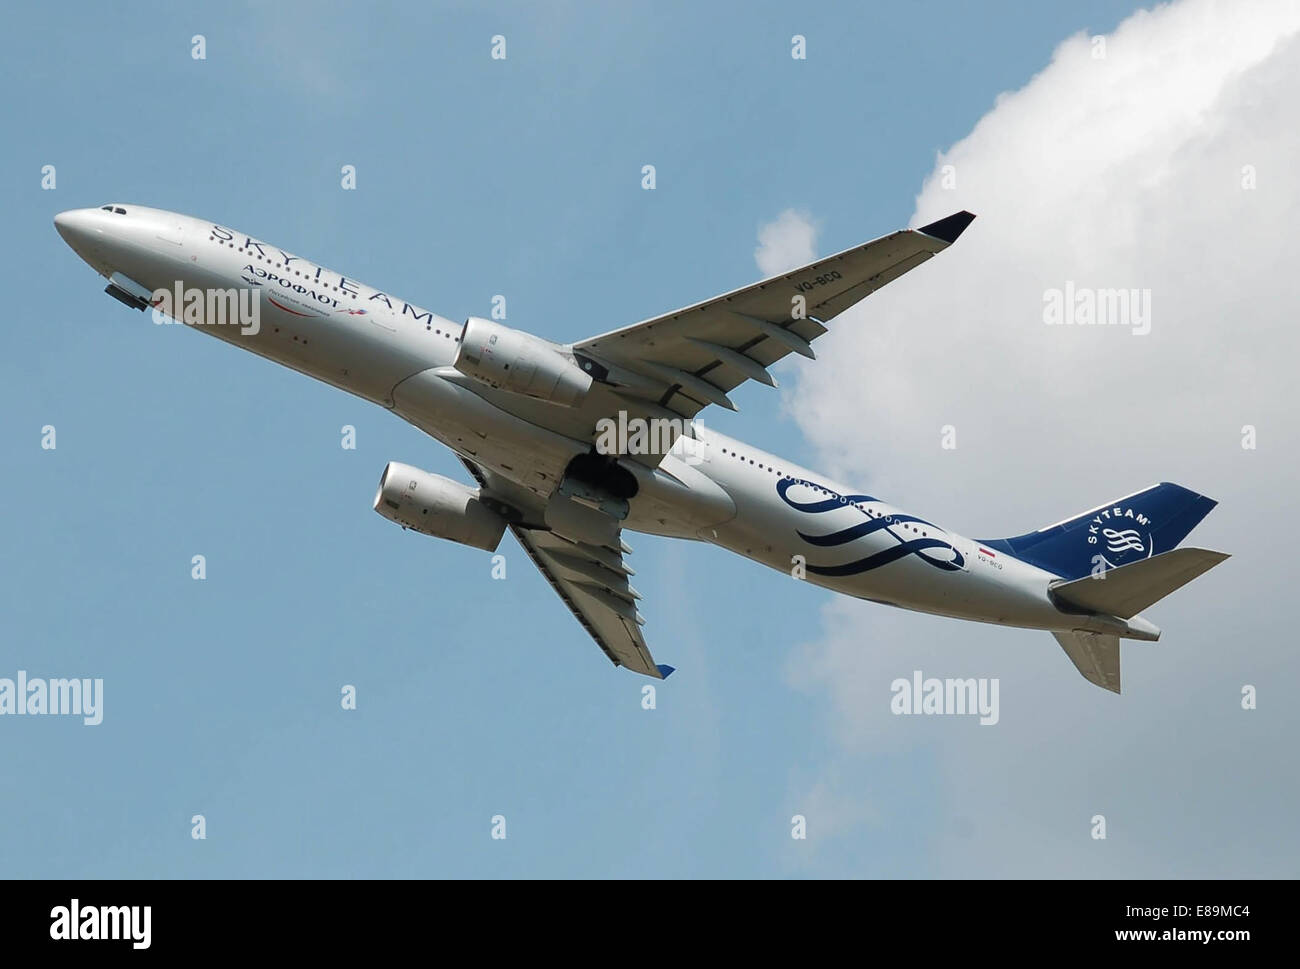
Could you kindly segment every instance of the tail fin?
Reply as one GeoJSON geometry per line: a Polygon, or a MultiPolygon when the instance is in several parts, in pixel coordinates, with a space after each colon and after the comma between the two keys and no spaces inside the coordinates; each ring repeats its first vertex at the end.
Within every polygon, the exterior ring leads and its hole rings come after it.
{"type": "Polygon", "coordinates": [[[1115,569],[1173,550],[1215,506],[1216,501],[1175,484],[1165,482],[1113,501],[1072,518],[1027,534],[1004,539],[982,540],[980,544],[997,549],[1068,580],[1079,579],[1094,573],[1097,568],[1115,569]]]}

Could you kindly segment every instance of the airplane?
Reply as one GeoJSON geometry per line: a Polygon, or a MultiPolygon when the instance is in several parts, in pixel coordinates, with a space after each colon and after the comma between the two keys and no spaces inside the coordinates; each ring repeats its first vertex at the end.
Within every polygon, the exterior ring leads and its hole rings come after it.
{"type": "Polygon", "coordinates": [[[55,229],[76,254],[108,281],[105,292],[127,306],[178,321],[384,407],[453,450],[475,483],[471,486],[394,460],[382,472],[373,510],[405,529],[494,552],[508,529],[591,638],[615,665],[661,680],[674,670],[655,661],[647,645],[624,532],[635,532],[708,542],[837,593],[924,613],[1050,632],[1087,681],[1120,693],[1120,639],[1155,642],[1161,631],[1139,613],[1228,557],[1226,553],[1178,545],[1218,502],[1176,484],[1162,482],[1035,531],[999,539],[970,539],[809,469],[703,426],[695,416],[709,405],[736,410],[730,395],[747,381],[776,387],[769,368],[792,352],[815,359],[812,343],[847,309],[952,245],[976,217],[965,210],[915,229],[901,230],[717,297],[573,343],[559,344],[488,318],[453,321],[222,224],[129,203],[59,212],[55,229]]]}

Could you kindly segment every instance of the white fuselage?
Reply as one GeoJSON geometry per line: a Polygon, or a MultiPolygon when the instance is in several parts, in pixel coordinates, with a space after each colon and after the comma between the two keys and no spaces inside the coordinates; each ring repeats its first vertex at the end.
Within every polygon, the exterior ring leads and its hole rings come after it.
{"type": "MultiPolygon", "coordinates": [[[[90,208],[61,214],[55,224],[75,251],[105,277],[123,276],[148,290],[254,288],[261,294],[259,329],[255,334],[234,325],[198,324],[198,329],[387,408],[473,462],[534,491],[539,473],[557,481],[573,454],[590,446],[590,425],[568,427],[560,407],[448,377],[462,325],[242,233],[200,219],[124,204],[125,213],[90,208]]],[[[809,470],[702,427],[690,455],[684,455],[680,440],[658,469],[638,469],[641,486],[622,525],[630,530],[706,541],[837,592],[914,610],[973,620],[1042,629],[1090,628],[1114,632],[1113,623],[1059,612],[1047,594],[1056,576],[1001,551],[995,552],[809,470]]]]}

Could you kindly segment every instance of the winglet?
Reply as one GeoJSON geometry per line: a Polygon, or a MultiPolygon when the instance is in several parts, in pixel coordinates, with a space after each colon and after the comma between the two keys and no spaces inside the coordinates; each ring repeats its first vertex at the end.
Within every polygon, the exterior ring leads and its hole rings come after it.
{"type": "Polygon", "coordinates": [[[976,215],[964,210],[915,230],[950,244],[954,242],[964,231],[974,219],[976,215]]]}
{"type": "Polygon", "coordinates": [[[661,678],[666,680],[670,674],[674,672],[675,668],[666,664],[658,664],[656,668],[660,674],[661,678]]]}

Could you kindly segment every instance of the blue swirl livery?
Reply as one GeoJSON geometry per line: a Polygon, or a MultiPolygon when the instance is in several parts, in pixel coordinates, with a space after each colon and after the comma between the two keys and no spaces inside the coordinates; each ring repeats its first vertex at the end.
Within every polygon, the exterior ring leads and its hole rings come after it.
{"type": "Polygon", "coordinates": [[[863,550],[873,549],[868,555],[840,565],[806,565],[808,573],[825,576],[845,576],[861,574],[882,567],[911,555],[940,570],[959,571],[965,566],[964,556],[952,543],[940,538],[942,530],[925,520],[909,515],[876,513],[863,506],[878,500],[866,494],[842,495],[807,480],[786,477],[777,482],[777,493],[790,508],[813,515],[825,514],[843,508],[851,508],[864,515],[864,520],[850,526],[828,533],[812,534],[797,529],[796,534],[809,545],[821,548],[847,546],[872,536],[886,537],[893,542],[879,549],[880,540],[862,542],[863,550]],[[791,489],[799,485],[817,490],[831,497],[802,503],[789,495],[791,489]]]}

